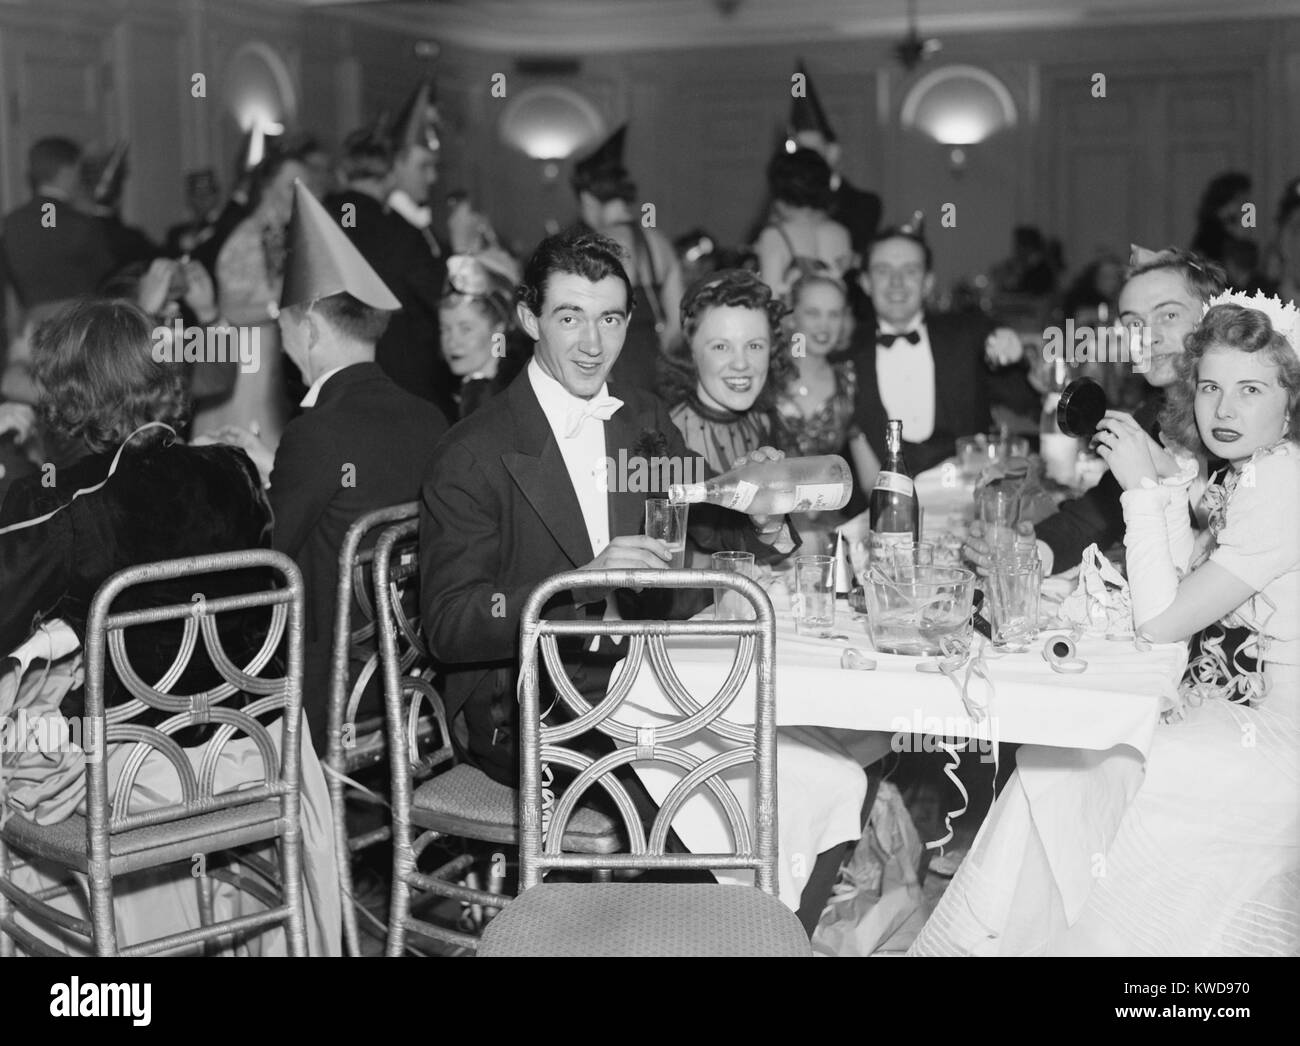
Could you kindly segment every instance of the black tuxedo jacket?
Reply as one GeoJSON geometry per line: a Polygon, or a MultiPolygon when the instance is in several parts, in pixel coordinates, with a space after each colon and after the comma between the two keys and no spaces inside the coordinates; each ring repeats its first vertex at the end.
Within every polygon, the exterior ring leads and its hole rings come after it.
{"type": "MultiPolygon", "coordinates": [[[[422,625],[433,653],[444,667],[444,696],[449,717],[465,713],[468,742],[462,746],[462,756],[505,784],[518,782],[518,755],[514,742],[517,714],[515,687],[521,612],[531,591],[547,577],[590,564],[594,557],[578,501],[558,444],[525,371],[506,389],[448,432],[437,448],[421,492],[420,548],[422,625]]],[[[610,385],[610,392],[625,404],[605,425],[606,455],[617,460],[621,448],[631,457],[646,433],[661,435],[664,448],[655,453],[683,460],[693,457],[663,406],[649,391],[610,385]]],[[[689,536],[704,550],[748,549],[763,563],[782,557],[758,540],[747,519],[735,513],[692,505],[689,536]]],[[[707,605],[710,593],[661,590],[642,594],[620,593],[620,607],[625,617],[685,618],[707,605]]],[[[643,531],[645,499],[665,491],[612,491],[608,495],[610,536],[636,535],[643,531]]],[[[624,652],[617,648],[609,653],[576,653],[570,676],[582,692],[600,693],[610,665],[624,652]]],[[[578,607],[562,596],[546,608],[546,617],[603,616],[604,603],[578,607]]]]}
{"type": "MultiPolygon", "coordinates": [[[[989,374],[984,355],[984,343],[993,326],[983,317],[926,314],[925,320],[934,361],[935,381],[935,428],[931,436],[922,443],[909,442],[904,431],[904,455],[909,469],[914,475],[939,463],[954,453],[956,437],[989,431],[990,423],[988,384],[989,374]]],[[[886,460],[885,437],[888,418],[879,391],[875,363],[877,352],[892,351],[876,347],[874,330],[865,328],[854,356],[857,381],[855,420],[882,465],[886,460]]]]}
{"type": "Polygon", "coordinates": [[[455,415],[451,394],[454,384],[440,354],[438,308],[446,273],[444,261],[433,254],[420,231],[373,197],[349,190],[327,197],[326,206],[336,221],[342,222],[344,205],[355,206],[354,222],[344,227],[345,233],[403,305],[394,315],[376,347],[376,362],[402,389],[436,404],[449,418],[455,415]]]}
{"type": "Polygon", "coordinates": [[[0,252],[3,256],[4,276],[13,287],[20,302],[28,309],[41,304],[94,294],[103,280],[112,272],[115,262],[108,234],[101,220],[77,210],[70,201],[37,196],[4,217],[0,252]],[[47,228],[43,223],[43,206],[52,203],[55,225],[47,228]]]}
{"type": "Polygon", "coordinates": [[[841,179],[840,185],[833,193],[829,216],[845,226],[849,233],[853,250],[860,255],[864,254],[880,223],[882,208],[880,197],[875,193],[860,189],[841,179]]]}
{"type": "Polygon", "coordinates": [[[304,654],[304,710],[317,750],[324,753],[338,556],[348,527],[366,512],[415,499],[434,446],[447,428],[447,421],[434,406],[402,390],[373,362],[351,364],[324,382],[315,406],[307,409],[286,427],[276,454],[269,493],[274,516],[273,547],[293,558],[303,573],[307,608],[304,654]]]}

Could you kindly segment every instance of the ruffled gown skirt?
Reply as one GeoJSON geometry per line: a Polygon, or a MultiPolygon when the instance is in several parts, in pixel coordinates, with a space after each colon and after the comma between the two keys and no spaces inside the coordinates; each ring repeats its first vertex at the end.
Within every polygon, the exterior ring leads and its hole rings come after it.
{"type": "Polygon", "coordinates": [[[1187,709],[1185,719],[1159,726],[1147,760],[1124,745],[1103,753],[1025,746],[1017,753],[1018,768],[980,830],[969,854],[912,948],[912,955],[1296,955],[1300,948],[1300,666],[1268,665],[1269,697],[1256,709],[1215,699],[1187,709]]]}

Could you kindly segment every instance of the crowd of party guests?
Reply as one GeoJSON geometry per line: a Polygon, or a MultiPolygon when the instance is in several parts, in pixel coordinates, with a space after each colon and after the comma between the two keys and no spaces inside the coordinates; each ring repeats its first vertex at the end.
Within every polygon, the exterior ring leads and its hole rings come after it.
{"type": "MultiPolygon", "coordinates": [[[[716,268],[636,221],[636,187],[622,160],[624,127],[574,168],[578,224],[543,241],[521,267],[464,197],[453,198],[450,252],[436,235],[428,200],[437,175],[436,111],[423,83],[394,123],[359,130],[345,140],[336,183],[320,146],[306,138],[276,146],[224,206],[210,172],[189,181],[193,217],[167,234],[176,258],[157,257],[116,216],[103,171],[89,192],[80,150],[60,138],[38,142],[29,157],[34,200],[6,218],[0,254],[26,320],[5,368],[0,430],[30,448],[0,506],[0,650],[11,651],[56,618],[84,638],[89,602],[104,579],[129,564],[254,547],[275,547],[298,562],[306,585],[304,790],[315,949],[338,950],[337,887],[327,872],[332,845],[321,771],[338,553],[349,525],[370,510],[419,499],[422,618],[461,758],[505,784],[517,779],[515,679],[519,615],[532,587],[561,570],[663,566],[672,555],[640,525],[647,491],[603,487],[592,465],[624,452],[698,461],[712,473],[786,454],[848,453],[863,492],[882,468],[886,419],[902,419],[907,461],[916,473],[944,461],[961,435],[988,431],[995,407],[1014,408],[1029,387],[1020,336],[982,312],[932,312],[934,256],[920,220],[880,228],[880,199],[843,181],[834,136],[814,98],[792,114],[790,141],[769,164],[770,207],[753,240],[753,262],[716,268]],[[158,353],[159,333],[175,321],[207,331],[257,331],[260,367],[158,353]]],[[[1179,712],[1202,725],[1192,748],[1174,739],[1149,792],[1177,796],[1193,758],[1215,759],[1231,717],[1196,711],[1233,689],[1249,713],[1270,695],[1265,728],[1287,741],[1295,720],[1277,689],[1294,679],[1300,622],[1294,582],[1300,565],[1271,526],[1300,494],[1294,420],[1300,373],[1285,316],[1230,303],[1202,314],[1227,277],[1209,256],[1170,249],[1141,253],[1107,277],[1117,317],[1151,331],[1153,358],[1142,408],[1102,427],[1108,478],[1028,533],[1050,572],[1075,566],[1088,543],[1126,543],[1141,624],[1160,640],[1191,640],[1203,667],[1229,638],[1234,654],[1179,712]],[[1210,548],[1185,549],[1190,478],[1167,442],[1225,469],[1210,548]],[[1259,464],[1267,495],[1232,480],[1244,463],[1259,464]],[[1155,502],[1148,490],[1178,476],[1182,495],[1155,502]]],[[[1037,810],[1031,772],[993,820],[999,827],[956,889],[1015,948],[1124,949],[1117,919],[1140,907],[1141,854],[1152,838],[1120,834],[1109,892],[1052,894],[1053,918],[1033,925],[996,890],[1002,861],[1053,857],[1061,839],[1023,841],[1037,810]]],[[[781,793],[782,817],[819,828],[800,844],[818,860],[802,870],[784,858],[780,874],[810,929],[846,846],[857,839],[866,779],[852,743],[832,732],[782,732],[780,765],[826,785],[814,796],[781,793]]],[[[771,564],[825,540],[818,522],[701,509],[690,514],[694,552],[746,549],[771,564]]],[[[1205,934],[1267,936],[1253,904],[1291,905],[1293,852],[1273,848],[1230,893],[1241,906],[1205,934]]],[[[555,616],[686,616],[701,609],[703,594],[589,591],[547,608],[555,616]]],[[[122,898],[124,937],[146,932],[155,913],[197,920],[194,899],[167,882],[122,898]]],[[[1027,230],[1000,278],[1027,294],[1053,287],[1057,271],[1044,242],[1027,230]]],[[[1241,268],[1229,220],[1241,186],[1208,194],[1202,248],[1241,268]]],[[[1272,285],[1295,290],[1300,192],[1293,183],[1282,208],[1272,285]]],[[[600,648],[567,653],[571,677],[584,694],[602,694],[620,650],[600,648]]],[[[937,950],[984,947],[954,900],[922,944],[937,950]]],[[[1082,767],[1072,812],[1087,811],[1114,768],[1082,767]]],[[[172,651],[162,640],[140,652],[144,679],[164,677],[172,651]]],[[[1282,747],[1266,746],[1283,795],[1295,772],[1282,747]]],[[[983,570],[990,553],[974,534],[965,554],[983,570]]],[[[145,604],[176,601],[171,587],[143,591],[145,604]]],[[[1215,877],[1196,911],[1229,895],[1215,877]]],[[[1294,807],[1279,799],[1274,823],[1295,827],[1294,807]]],[[[1175,852],[1152,813],[1141,829],[1175,852]]],[[[229,638],[234,647],[259,640],[246,622],[229,638]]],[[[1212,820],[1220,829],[1240,816],[1230,802],[1212,820]]],[[[1049,867],[1023,889],[1051,891],[1049,867]]],[[[60,706],[74,715],[81,695],[70,688],[60,706]]],[[[1206,855],[1184,839],[1189,865],[1206,855]]]]}

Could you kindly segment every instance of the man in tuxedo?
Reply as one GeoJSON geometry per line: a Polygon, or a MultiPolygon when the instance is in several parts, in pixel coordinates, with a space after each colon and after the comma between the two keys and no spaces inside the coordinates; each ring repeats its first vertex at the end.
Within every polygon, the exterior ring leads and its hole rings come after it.
{"type": "Polygon", "coordinates": [[[432,252],[418,230],[388,207],[386,201],[393,184],[393,157],[387,141],[367,129],[350,134],[344,145],[341,169],[347,187],[326,199],[326,206],[352,242],[401,303],[376,347],[375,361],[397,385],[416,396],[436,403],[444,413],[449,413],[451,378],[441,363],[438,348],[439,299],[446,276],[444,260],[432,252]]]}
{"type": "MultiPolygon", "coordinates": [[[[645,499],[664,491],[639,491],[609,480],[606,461],[647,455],[699,462],[650,390],[605,384],[623,344],[632,290],[616,243],[596,234],[572,230],[544,240],[527,265],[516,311],[522,328],[537,342],[533,360],[509,387],[447,433],[437,449],[422,490],[420,534],[422,623],[433,654],[444,664],[444,697],[459,755],[504,784],[518,783],[516,676],[518,671],[519,616],[531,591],[548,576],[575,569],[664,568],[672,558],[664,543],[641,534],[645,499]]],[[[858,839],[867,779],[845,746],[812,730],[779,732],[779,789],[789,789],[788,826],[808,825],[804,854],[787,847],[779,866],[783,896],[803,894],[799,915],[811,932],[830,892],[847,841],[858,839]]],[[[747,549],[761,562],[773,562],[792,551],[798,540],[786,520],[755,517],[696,504],[690,511],[690,537],[704,550],[747,549]]],[[[707,605],[708,593],[687,590],[608,593],[594,590],[560,596],[546,610],[548,617],[601,618],[615,605],[622,618],[684,618],[707,605]]],[[[593,702],[603,697],[612,667],[625,651],[604,641],[594,649],[572,649],[563,655],[570,679],[593,702]]],[[[760,447],[747,460],[776,460],[781,452],[760,447]]]]}
{"type": "Polygon", "coordinates": [[[220,435],[245,447],[262,472],[269,475],[269,494],[274,516],[273,547],[292,557],[302,570],[308,608],[304,644],[304,714],[318,754],[325,754],[338,557],[348,528],[366,512],[416,499],[433,447],[448,425],[435,406],[400,389],[375,362],[377,341],[400,303],[302,182],[295,182],[295,206],[289,234],[289,251],[278,319],[284,351],[299,369],[309,391],[301,404],[305,411],[286,427],[274,456],[250,434],[228,430],[220,435]]]}
{"type": "Polygon", "coordinates": [[[36,319],[65,300],[93,294],[114,266],[114,257],[102,223],[78,207],[86,204],[81,176],[82,150],[69,139],[53,137],[38,140],[29,152],[29,178],[33,198],[5,216],[0,250],[5,276],[30,319],[36,319]]]}
{"type": "MultiPolygon", "coordinates": [[[[654,441],[654,454],[683,462],[695,458],[650,390],[606,386],[606,377],[622,348],[629,312],[630,284],[615,243],[597,234],[572,231],[544,239],[529,263],[516,310],[522,327],[536,343],[533,361],[508,388],[450,431],[438,446],[421,495],[422,624],[433,652],[446,668],[444,695],[450,718],[464,717],[453,732],[462,757],[505,784],[518,782],[515,683],[520,612],[531,591],[548,576],[574,569],[664,568],[673,557],[662,541],[641,534],[645,499],[665,491],[632,491],[608,478],[605,461],[646,454],[641,448],[654,441]]],[[[784,520],[692,509],[690,535],[705,550],[750,549],[762,562],[782,558],[798,540],[784,520]]],[[[688,616],[705,605],[700,592],[660,591],[636,599],[620,592],[620,603],[631,615],[688,616]]],[[[610,667],[623,651],[596,652],[577,659],[575,681],[584,691],[603,694],[610,667]]],[[[550,616],[601,618],[613,594],[591,590],[550,608],[550,616]]],[[[764,447],[750,459],[780,456],[764,447]]]]}
{"type": "MultiPolygon", "coordinates": [[[[1120,323],[1131,333],[1136,328],[1142,331],[1146,351],[1150,353],[1149,368],[1143,376],[1150,389],[1132,417],[1153,440],[1159,440],[1159,415],[1165,403],[1164,389],[1180,380],[1176,362],[1184,350],[1184,339],[1199,323],[1205,304],[1226,288],[1224,269],[1192,253],[1175,248],[1155,252],[1134,246],[1128,276],[1118,299],[1120,323]]],[[[1063,501],[1056,512],[1030,530],[1023,524],[1022,542],[1036,544],[1045,575],[1062,572],[1080,564],[1084,550],[1093,543],[1104,550],[1122,542],[1125,528],[1118,483],[1108,470],[1097,484],[1079,497],[1063,501]]],[[[972,535],[963,546],[964,555],[980,570],[988,569],[992,557],[980,535],[972,535]]],[[[1223,462],[1212,458],[1206,466],[1210,475],[1224,466],[1223,462]]]]}
{"type": "Polygon", "coordinates": [[[914,474],[936,465],[954,453],[956,437],[989,430],[990,418],[988,383],[991,368],[1019,363],[1024,351],[1015,332],[994,326],[982,317],[932,315],[924,310],[924,301],[933,288],[932,257],[928,244],[914,231],[891,227],[878,234],[868,246],[862,283],[874,306],[878,325],[866,344],[860,344],[853,363],[858,373],[855,419],[870,448],[865,455],[855,454],[860,486],[869,487],[886,457],[885,435],[888,419],[902,419],[905,460],[914,474]]]}

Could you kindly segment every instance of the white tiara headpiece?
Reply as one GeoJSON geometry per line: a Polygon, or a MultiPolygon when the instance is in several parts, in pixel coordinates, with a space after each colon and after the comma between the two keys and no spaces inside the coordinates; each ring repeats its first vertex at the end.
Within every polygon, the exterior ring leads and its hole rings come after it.
{"type": "Polygon", "coordinates": [[[1236,291],[1226,291],[1210,300],[1203,309],[1202,318],[1213,307],[1226,304],[1235,305],[1264,313],[1275,331],[1285,337],[1294,352],[1300,355],[1300,310],[1291,302],[1257,291],[1252,295],[1236,291]]]}

